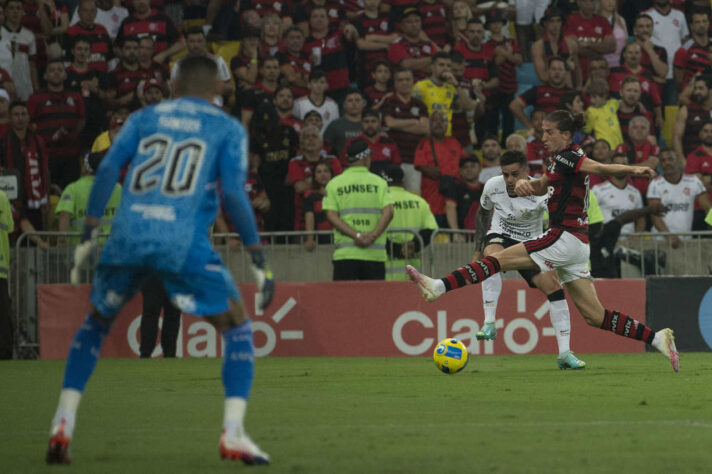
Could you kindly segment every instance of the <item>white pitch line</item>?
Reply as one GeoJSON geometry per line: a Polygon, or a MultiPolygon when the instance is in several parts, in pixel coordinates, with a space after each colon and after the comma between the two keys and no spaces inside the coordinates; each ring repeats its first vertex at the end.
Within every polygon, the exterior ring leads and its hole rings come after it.
{"type": "Polygon", "coordinates": [[[279,323],[286,315],[296,304],[296,300],[292,297],[291,297],[273,314],[272,318],[275,323],[279,323]]]}

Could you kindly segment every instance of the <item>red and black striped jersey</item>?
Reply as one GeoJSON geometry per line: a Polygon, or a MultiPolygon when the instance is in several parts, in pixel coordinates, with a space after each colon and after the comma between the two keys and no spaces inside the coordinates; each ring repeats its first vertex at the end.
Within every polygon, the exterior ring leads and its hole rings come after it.
{"type": "Polygon", "coordinates": [[[89,68],[83,72],[77,71],[71,63],[66,69],[66,74],[65,87],[73,91],[81,94],[82,90],[81,83],[84,81],[92,81],[95,77],[98,81],[100,90],[105,90],[106,86],[106,74],[95,69],[89,68]]]}
{"type": "MultiPolygon", "coordinates": [[[[655,76],[655,72],[652,66],[652,63],[649,55],[647,51],[641,48],[642,54],[640,63],[646,71],[653,76],[655,76]]],[[[653,49],[658,58],[663,62],[667,63],[667,51],[662,47],[653,44],[653,49]]],[[[623,61],[621,57],[621,65],[623,61]]]]}
{"type": "Polygon", "coordinates": [[[698,102],[692,100],[687,106],[687,118],[685,124],[685,130],[682,141],[684,154],[686,156],[694,150],[701,144],[699,136],[699,132],[701,129],[704,122],[708,120],[712,119],[712,109],[705,109],[705,107],[698,102]]]}
{"type": "Polygon", "coordinates": [[[103,72],[107,72],[107,61],[111,58],[112,54],[111,40],[105,27],[97,23],[94,24],[93,28],[89,29],[82,27],[80,23],[76,23],[67,29],[65,51],[71,51],[76,39],[80,37],[86,39],[90,42],[91,54],[89,59],[89,63],[92,68],[103,72]]]}
{"type": "MultiPolygon", "coordinates": [[[[584,19],[579,11],[567,17],[564,32],[564,37],[573,36],[577,41],[590,42],[598,42],[609,36],[613,38],[613,31],[609,21],[603,17],[595,14],[589,19],[584,19]]],[[[581,69],[582,76],[585,80],[588,76],[588,69],[589,57],[580,55],[578,59],[581,69]]]]}
{"type": "Polygon", "coordinates": [[[375,89],[375,86],[369,86],[364,90],[364,94],[366,97],[369,106],[371,106],[375,103],[379,101],[387,94],[391,92],[387,89],[383,91],[375,89]]]}
{"type": "Polygon", "coordinates": [[[587,157],[579,145],[572,144],[549,159],[546,170],[550,192],[548,204],[550,227],[570,232],[583,242],[588,244],[588,218],[587,214],[589,186],[589,177],[587,173],[580,172],[581,165],[587,157]]]}
{"type": "MultiPolygon", "coordinates": [[[[279,61],[280,67],[287,65],[291,66],[295,73],[307,79],[312,67],[309,57],[303,50],[298,58],[286,52],[281,52],[276,55],[279,61]]],[[[291,87],[295,98],[308,95],[308,89],[302,86],[298,86],[292,83],[288,83],[291,87]]]]}
{"type": "Polygon", "coordinates": [[[322,202],[325,194],[323,191],[313,190],[307,190],[304,196],[303,209],[302,207],[303,213],[310,212],[314,213],[315,229],[318,230],[330,230],[334,227],[328,220],[325,212],[322,208],[322,202]]]}
{"type": "Polygon", "coordinates": [[[165,85],[169,81],[170,77],[170,72],[168,64],[164,63],[160,64],[154,61],[152,61],[148,67],[140,67],[140,71],[142,71],[144,75],[147,79],[153,78],[156,79],[165,85]]]}
{"type": "Polygon", "coordinates": [[[562,35],[557,42],[557,53],[555,54],[552,47],[552,40],[545,32],[542,36],[545,58],[547,64],[550,59],[554,57],[558,57],[565,60],[569,57],[570,53],[568,45],[562,35]]]}
{"type": "Polygon", "coordinates": [[[494,48],[492,44],[488,43],[483,43],[478,51],[471,50],[464,41],[460,41],[455,45],[454,50],[462,53],[465,59],[466,65],[465,67],[464,78],[469,80],[478,79],[485,81],[489,80],[497,75],[497,68],[494,62],[494,48]]]}
{"type": "MultiPolygon", "coordinates": [[[[497,65],[497,76],[499,79],[499,92],[503,94],[513,94],[517,92],[518,88],[517,78],[515,65],[506,59],[505,61],[497,65]]],[[[518,43],[515,39],[504,37],[502,41],[496,41],[491,39],[486,43],[491,45],[493,52],[496,47],[501,46],[511,45],[514,54],[521,53],[518,43]]]]}
{"type": "Polygon", "coordinates": [[[610,70],[609,81],[609,88],[611,93],[614,97],[619,98],[623,80],[628,76],[635,76],[640,80],[641,90],[641,101],[645,107],[651,110],[655,107],[660,106],[662,103],[658,87],[653,78],[644,68],[640,68],[638,72],[634,72],[626,66],[622,65],[615,67],[610,70]]]}
{"type": "MultiPolygon", "coordinates": [[[[451,127],[452,131],[451,135],[459,141],[463,148],[471,145],[472,141],[470,134],[470,131],[474,124],[468,122],[467,112],[452,110],[451,127]]],[[[463,79],[459,82],[459,88],[468,92],[472,98],[472,81],[463,79]]]]}
{"type": "MultiPolygon", "coordinates": [[[[395,94],[385,99],[380,109],[383,117],[390,116],[396,119],[419,119],[423,117],[428,117],[428,110],[426,105],[420,100],[416,98],[410,98],[409,102],[404,102],[395,94]]],[[[397,143],[400,156],[403,162],[412,164],[414,160],[414,155],[417,147],[423,136],[391,128],[388,133],[391,138],[397,143]]]]}
{"type": "Polygon", "coordinates": [[[698,72],[700,72],[711,65],[711,62],[708,53],[708,48],[710,44],[710,38],[706,47],[701,45],[691,38],[680,47],[675,54],[673,63],[674,67],[684,69],[683,83],[682,86],[684,88],[692,77],[698,72]]]}
{"type": "MultiPolygon", "coordinates": [[[[627,155],[629,164],[634,165],[647,161],[652,156],[658,156],[660,152],[660,148],[658,145],[654,145],[647,140],[646,139],[642,145],[636,145],[628,141],[616,147],[615,152],[627,155]]],[[[648,178],[640,177],[632,177],[631,180],[632,184],[640,191],[643,196],[647,196],[647,191],[650,181],[648,178]]]]}
{"type": "Polygon", "coordinates": [[[31,95],[28,100],[27,105],[30,116],[35,124],[37,133],[45,141],[51,160],[75,159],[79,158],[79,141],[76,136],[71,133],[85,116],[84,102],[78,93],[67,90],[60,92],[52,92],[48,90],[43,90],[31,95]],[[59,133],[60,129],[64,129],[64,133],[59,133]]]}
{"type": "Polygon", "coordinates": [[[355,13],[360,11],[364,9],[364,4],[363,0],[338,0],[338,3],[341,5],[345,12],[355,13]]]}
{"type": "Polygon", "coordinates": [[[633,111],[629,112],[624,112],[620,106],[618,109],[617,114],[622,134],[625,138],[626,134],[627,136],[629,123],[631,119],[637,116],[643,116],[649,120],[650,124],[650,131],[651,135],[655,135],[654,120],[652,113],[640,104],[637,104],[633,111]]]}
{"type": "Polygon", "coordinates": [[[134,92],[138,83],[142,80],[151,78],[145,71],[140,68],[133,70],[128,69],[122,64],[120,64],[108,74],[107,87],[108,91],[116,91],[116,97],[121,97],[131,92],[134,92]]]}
{"type": "MultiPolygon", "coordinates": [[[[393,33],[393,28],[386,15],[380,15],[375,18],[371,18],[367,16],[365,11],[361,11],[355,18],[351,20],[351,24],[356,28],[360,38],[364,38],[367,35],[379,35],[386,36],[393,33]]],[[[380,59],[388,60],[388,49],[383,49],[374,51],[362,50],[359,51],[359,63],[362,77],[359,78],[362,83],[371,83],[370,73],[372,72],[374,62],[380,59]]]]}
{"type": "Polygon", "coordinates": [[[180,32],[169,17],[163,13],[152,8],[148,17],[144,19],[138,18],[135,13],[124,19],[120,27],[116,40],[116,44],[123,44],[124,37],[133,36],[141,37],[150,36],[154,39],[154,48],[155,54],[161,53],[180,40],[182,36],[180,32]]]}
{"type": "MultiPolygon", "coordinates": [[[[426,41],[411,42],[403,37],[401,37],[391,44],[388,53],[388,60],[395,66],[399,65],[403,60],[413,58],[432,57],[437,50],[434,43],[426,41]]],[[[413,70],[414,78],[415,82],[428,77],[428,73],[424,71],[419,71],[413,70]]]]}
{"type": "Polygon", "coordinates": [[[343,30],[341,29],[329,34],[323,38],[319,39],[309,36],[305,41],[303,49],[304,53],[308,55],[312,54],[313,48],[321,48],[321,62],[318,67],[322,69],[326,72],[329,85],[329,91],[336,91],[347,88],[350,82],[348,62],[345,45],[346,41],[343,34],[343,30]]]}
{"type": "Polygon", "coordinates": [[[531,139],[532,140],[527,142],[527,160],[531,175],[542,174],[544,166],[547,160],[548,154],[543,142],[541,140],[531,139]]]}
{"type": "MultiPolygon", "coordinates": [[[[293,185],[296,181],[304,180],[309,177],[313,176],[314,167],[316,163],[308,160],[302,155],[290,159],[288,167],[288,171],[289,183],[293,185]]],[[[304,195],[295,192],[294,202],[295,206],[294,210],[295,214],[295,230],[305,230],[303,207],[304,195]]],[[[325,160],[331,165],[333,172],[333,176],[341,174],[342,168],[338,158],[330,154],[325,156],[320,156],[318,160],[325,160]]]]}
{"type": "Polygon", "coordinates": [[[547,84],[543,84],[532,87],[518,97],[528,106],[532,106],[536,109],[540,109],[546,111],[548,113],[558,109],[558,106],[561,95],[565,93],[574,90],[566,87],[557,88],[547,84]]]}
{"type": "MultiPolygon", "coordinates": [[[[326,0],[323,6],[327,11],[327,16],[329,23],[329,33],[334,32],[341,28],[342,22],[346,22],[346,16],[344,8],[339,4],[337,0],[326,0]]],[[[303,3],[299,3],[295,5],[293,20],[294,24],[308,23],[311,11],[314,6],[312,3],[307,0],[303,3]]]]}
{"type": "Polygon", "coordinates": [[[268,57],[275,56],[281,52],[284,52],[286,47],[284,43],[280,41],[275,45],[271,45],[261,40],[259,46],[259,55],[262,60],[268,57]]]}
{"type": "Polygon", "coordinates": [[[422,19],[422,29],[427,35],[438,47],[443,48],[448,42],[448,35],[447,26],[448,22],[446,6],[438,0],[434,0],[432,4],[426,1],[421,1],[417,6],[422,19]]]}

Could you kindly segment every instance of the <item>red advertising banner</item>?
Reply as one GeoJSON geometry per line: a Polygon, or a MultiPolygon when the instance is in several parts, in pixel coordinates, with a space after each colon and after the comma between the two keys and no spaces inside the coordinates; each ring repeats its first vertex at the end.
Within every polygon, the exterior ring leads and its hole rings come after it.
{"type": "MultiPolygon", "coordinates": [[[[480,286],[473,286],[447,294],[434,303],[425,303],[410,282],[357,282],[279,283],[273,303],[264,314],[255,311],[255,284],[240,285],[249,311],[253,314],[256,356],[428,356],[438,341],[447,337],[462,339],[473,355],[505,354],[557,353],[556,339],[548,314],[548,301],[538,290],[530,289],[523,280],[504,280],[498,311],[498,337],[496,341],[476,341],[475,335],[483,321],[482,296],[480,286]]],[[[40,355],[43,360],[65,358],[74,333],[83,320],[89,307],[89,285],[76,289],[68,285],[39,285],[38,294],[40,341],[40,355]]],[[[643,352],[643,344],[588,326],[569,300],[572,328],[571,348],[578,353],[643,352]]],[[[141,305],[140,294],[126,305],[106,340],[102,353],[103,357],[138,357],[141,305]]],[[[220,336],[210,324],[198,317],[184,315],[178,341],[178,357],[220,357],[222,348],[220,336]]],[[[643,321],[645,317],[645,280],[598,280],[596,284],[599,297],[606,307],[628,313],[643,321]]],[[[153,356],[162,355],[158,345],[153,356]]]]}

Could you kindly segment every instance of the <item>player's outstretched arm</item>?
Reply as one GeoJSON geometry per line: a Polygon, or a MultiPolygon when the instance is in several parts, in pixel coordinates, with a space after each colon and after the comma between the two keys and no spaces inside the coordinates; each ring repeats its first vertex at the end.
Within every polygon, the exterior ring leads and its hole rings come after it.
{"type": "Polygon", "coordinates": [[[633,176],[653,178],[656,176],[656,172],[651,168],[643,166],[636,166],[617,164],[603,164],[589,158],[585,158],[579,169],[581,172],[603,176],[610,176],[623,173],[633,176]]]}

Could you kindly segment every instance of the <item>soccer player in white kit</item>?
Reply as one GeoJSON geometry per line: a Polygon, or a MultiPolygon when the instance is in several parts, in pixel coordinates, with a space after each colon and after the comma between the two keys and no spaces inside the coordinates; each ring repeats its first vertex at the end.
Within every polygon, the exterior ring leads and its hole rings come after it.
{"type": "MultiPolygon", "coordinates": [[[[477,217],[474,260],[478,260],[483,256],[490,256],[511,246],[540,236],[543,232],[544,214],[547,210],[547,195],[518,197],[513,190],[516,180],[528,178],[527,156],[523,153],[516,151],[506,151],[500,159],[502,174],[491,178],[486,182],[480,201],[481,205],[477,217]]],[[[564,292],[554,271],[542,272],[538,270],[526,269],[518,269],[520,274],[532,288],[537,288],[545,294],[550,303],[550,319],[555,331],[559,352],[557,363],[560,369],[584,369],[587,364],[577,358],[570,349],[570,315],[564,292]]],[[[497,335],[495,319],[498,302],[502,289],[502,281],[501,274],[497,273],[482,282],[482,289],[485,321],[481,331],[476,334],[477,340],[495,340],[497,335]]]]}
{"type": "Polygon", "coordinates": [[[539,237],[516,244],[497,253],[469,263],[440,279],[434,279],[421,274],[413,266],[407,266],[406,270],[426,301],[434,301],[447,292],[472,284],[481,283],[501,271],[528,269],[547,271],[555,269],[580,313],[589,325],[628,338],[645,342],[665,355],[675,371],[679,371],[679,354],[675,345],[673,331],[667,328],[656,331],[634,318],[619,311],[604,307],[598,299],[588,266],[589,255],[588,236],[589,173],[606,176],[624,173],[634,176],[655,177],[655,171],[647,167],[600,163],[588,158],[580,147],[573,142],[573,134],[584,126],[583,116],[572,116],[569,111],[558,110],[548,114],[543,123],[543,142],[550,154],[544,177],[534,179],[519,178],[513,187],[518,196],[547,195],[550,218],[550,228],[539,237]]]}

